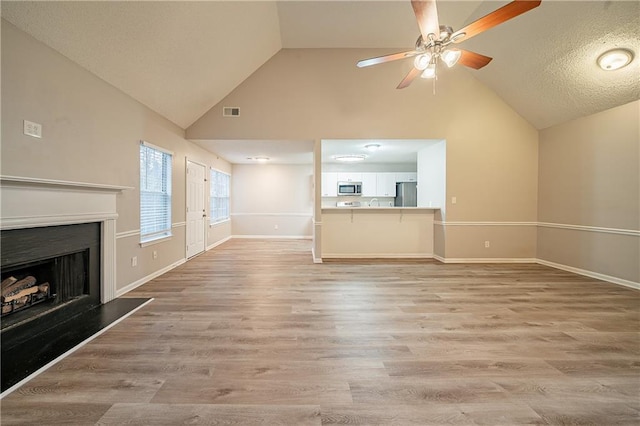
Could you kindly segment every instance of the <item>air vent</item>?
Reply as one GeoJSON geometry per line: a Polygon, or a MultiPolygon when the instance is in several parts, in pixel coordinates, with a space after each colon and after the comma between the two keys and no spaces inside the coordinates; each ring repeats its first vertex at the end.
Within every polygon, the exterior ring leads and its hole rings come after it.
{"type": "Polygon", "coordinates": [[[238,107],[223,107],[223,117],[239,117],[240,115],[240,108],[238,107]]]}

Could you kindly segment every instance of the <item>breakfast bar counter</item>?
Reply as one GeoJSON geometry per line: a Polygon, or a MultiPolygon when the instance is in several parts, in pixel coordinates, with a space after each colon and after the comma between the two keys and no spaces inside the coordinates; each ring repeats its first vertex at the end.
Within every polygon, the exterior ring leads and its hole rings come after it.
{"type": "Polygon", "coordinates": [[[432,258],[434,242],[434,217],[439,208],[373,206],[375,207],[322,207],[322,258],[432,258]]]}

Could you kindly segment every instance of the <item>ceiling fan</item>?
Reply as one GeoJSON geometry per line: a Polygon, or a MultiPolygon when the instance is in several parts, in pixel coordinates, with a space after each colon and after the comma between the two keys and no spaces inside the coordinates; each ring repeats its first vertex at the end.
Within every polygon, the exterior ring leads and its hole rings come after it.
{"type": "Polygon", "coordinates": [[[424,78],[436,79],[436,67],[439,61],[444,62],[449,68],[458,63],[474,69],[480,69],[488,64],[492,58],[470,51],[448,47],[452,44],[458,44],[489,29],[539,6],[541,1],[516,0],[496,10],[455,32],[448,26],[439,25],[437,9],[435,0],[410,0],[421,32],[413,50],[362,60],[356,64],[360,68],[407,58],[414,57],[414,65],[412,69],[396,88],[401,89],[409,86],[418,75],[424,78]]]}

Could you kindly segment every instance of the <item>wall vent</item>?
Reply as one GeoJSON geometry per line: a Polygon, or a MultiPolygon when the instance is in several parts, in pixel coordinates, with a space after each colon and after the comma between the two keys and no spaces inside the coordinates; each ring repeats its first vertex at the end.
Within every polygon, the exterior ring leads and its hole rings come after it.
{"type": "Polygon", "coordinates": [[[223,117],[239,117],[240,115],[240,108],[238,107],[223,107],[223,117]]]}

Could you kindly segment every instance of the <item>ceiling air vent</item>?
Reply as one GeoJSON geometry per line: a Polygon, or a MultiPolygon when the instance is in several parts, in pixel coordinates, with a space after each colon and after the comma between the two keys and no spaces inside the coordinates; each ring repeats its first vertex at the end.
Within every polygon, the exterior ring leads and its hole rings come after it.
{"type": "Polygon", "coordinates": [[[240,115],[240,108],[238,107],[223,107],[223,117],[239,117],[240,115]]]}

